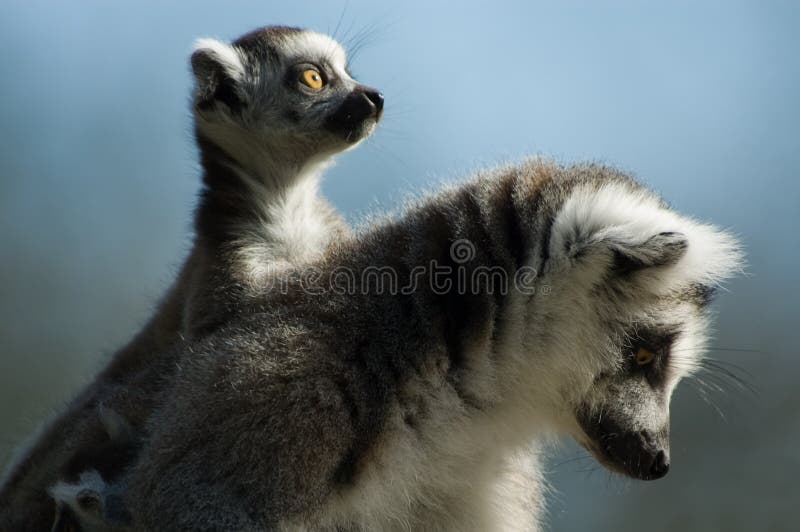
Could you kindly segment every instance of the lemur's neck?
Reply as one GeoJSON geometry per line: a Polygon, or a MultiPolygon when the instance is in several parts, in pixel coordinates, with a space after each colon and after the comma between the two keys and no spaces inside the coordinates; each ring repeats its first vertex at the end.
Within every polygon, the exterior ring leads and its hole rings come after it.
{"type": "Polygon", "coordinates": [[[306,228],[313,223],[317,213],[313,207],[319,202],[318,183],[322,172],[328,164],[328,160],[307,157],[301,161],[275,156],[266,145],[258,154],[250,153],[245,157],[231,155],[199,130],[197,138],[204,173],[203,178],[204,185],[197,213],[197,236],[208,245],[221,246],[252,236],[265,243],[276,243],[288,240],[315,239],[315,231],[306,234],[291,227],[306,228]]]}

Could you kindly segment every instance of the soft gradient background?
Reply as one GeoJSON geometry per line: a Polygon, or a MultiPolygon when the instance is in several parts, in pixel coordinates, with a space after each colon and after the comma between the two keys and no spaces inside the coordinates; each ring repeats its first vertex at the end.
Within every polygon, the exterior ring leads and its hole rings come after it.
{"type": "Polygon", "coordinates": [[[338,35],[351,45],[363,44],[352,65],[360,79],[385,91],[388,114],[373,140],[343,157],[327,178],[324,191],[353,222],[370,210],[396,206],[406,193],[467,172],[476,167],[542,152],[563,161],[593,159],[620,165],[659,190],[680,210],[716,222],[741,235],[749,253],[749,275],[732,282],[717,303],[720,317],[713,356],[734,365],[757,393],[736,390],[710,395],[724,416],[702,400],[691,382],[681,385],[673,402],[673,468],[667,479],[640,484],[610,476],[570,444],[556,453],[549,466],[553,488],[548,519],[552,530],[796,531],[800,465],[800,366],[797,355],[800,194],[800,6],[791,2],[550,2],[312,1],[228,2],[50,2],[5,0],[0,5],[0,428],[0,464],[6,462],[14,445],[88,379],[149,315],[187,250],[190,215],[199,180],[187,106],[190,83],[187,60],[194,37],[232,37],[266,23],[287,23],[331,32],[341,18],[338,35]]]}

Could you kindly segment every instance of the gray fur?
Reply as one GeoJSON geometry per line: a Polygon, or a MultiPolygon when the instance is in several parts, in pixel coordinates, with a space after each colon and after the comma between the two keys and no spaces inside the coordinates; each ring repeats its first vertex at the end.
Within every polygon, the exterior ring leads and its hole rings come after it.
{"type": "MultiPolygon", "coordinates": [[[[91,473],[103,456],[128,444],[121,431],[140,435],[167,370],[179,362],[174,346],[192,338],[198,338],[220,327],[243,298],[258,292],[270,271],[295,267],[317,257],[329,243],[348,233],[343,220],[318,193],[318,178],[335,154],[352,147],[372,132],[380,116],[380,109],[346,123],[347,131],[329,129],[329,119],[352,97],[362,97],[366,88],[347,76],[344,53],[336,42],[310,31],[280,27],[267,27],[250,33],[231,44],[210,40],[200,40],[191,60],[195,81],[192,105],[205,182],[196,214],[194,245],[176,281],[149,322],[134,339],[116,353],[108,365],[47,429],[9,474],[0,489],[0,530],[46,530],[53,522],[53,502],[48,493],[78,493],[83,475],[91,473]],[[326,89],[314,93],[287,81],[292,68],[299,62],[315,65],[330,75],[326,89]],[[107,416],[97,410],[104,404],[107,416]]],[[[91,494],[99,504],[86,506],[102,521],[104,490],[116,498],[117,486],[99,486],[93,476],[91,494]]],[[[107,481],[128,465],[115,457],[113,473],[101,471],[98,476],[107,481]]],[[[59,508],[69,508],[69,503],[59,500],[59,508]]],[[[79,514],[83,527],[91,525],[79,514]]]]}
{"type": "Polygon", "coordinates": [[[737,270],[739,257],[735,242],[724,233],[675,214],[650,192],[615,170],[591,165],[563,168],[538,160],[484,174],[411,205],[401,217],[380,222],[328,250],[308,278],[296,271],[279,275],[282,286],[241,301],[235,318],[217,332],[177,350],[173,375],[147,425],[147,442],[129,477],[129,505],[140,530],[535,530],[542,510],[542,481],[530,445],[550,435],[570,434],[614,468],[637,477],[641,467],[630,459],[665,442],[669,395],[700,354],[705,336],[706,308],[693,296],[697,285],[716,284],[737,270]],[[454,283],[444,291],[425,281],[409,292],[329,289],[338,271],[361,272],[379,266],[393,269],[400,286],[408,286],[415,268],[433,262],[455,268],[443,278],[454,283]],[[537,275],[508,290],[456,290],[459,272],[495,267],[510,277],[525,267],[537,275]],[[648,375],[630,369],[632,346],[645,331],[670,331],[661,357],[664,373],[648,375]],[[654,441],[636,442],[622,454],[604,455],[604,439],[593,440],[598,412],[608,412],[621,432],[650,431],[654,441]],[[452,251],[457,243],[472,243],[468,260],[452,251]]]}

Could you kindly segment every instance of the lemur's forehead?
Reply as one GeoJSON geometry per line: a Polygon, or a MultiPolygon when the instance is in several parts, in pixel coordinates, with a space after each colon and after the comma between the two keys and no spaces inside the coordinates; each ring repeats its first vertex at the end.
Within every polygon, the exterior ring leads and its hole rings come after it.
{"type": "Polygon", "coordinates": [[[346,54],[341,45],[326,35],[309,30],[298,28],[282,26],[268,26],[251,32],[242,36],[232,44],[245,55],[260,61],[278,62],[293,61],[299,62],[303,61],[325,63],[340,71],[344,71],[346,64],[346,54]]]}
{"type": "Polygon", "coordinates": [[[665,339],[677,336],[686,328],[706,319],[708,312],[692,298],[686,296],[681,292],[659,298],[641,306],[635,303],[630,303],[614,309],[617,319],[621,318],[623,327],[630,328],[633,333],[640,328],[651,332],[665,339]]]}
{"type": "Polygon", "coordinates": [[[281,50],[289,57],[302,58],[307,58],[313,60],[325,60],[330,63],[333,67],[340,69],[344,69],[346,65],[346,53],[339,43],[326,35],[307,30],[304,30],[289,36],[280,43],[281,50]]]}

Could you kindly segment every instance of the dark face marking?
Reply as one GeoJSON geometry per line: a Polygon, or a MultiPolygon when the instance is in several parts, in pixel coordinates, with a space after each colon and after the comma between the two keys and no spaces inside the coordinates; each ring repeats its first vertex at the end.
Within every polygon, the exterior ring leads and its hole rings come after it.
{"type": "Polygon", "coordinates": [[[669,329],[640,328],[634,331],[628,331],[628,342],[621,347],[622,365],[616,372],[599,376],[594,383],[600,391],[604,402],[593,407],[587,404],[581,405],[576,414],[577,421],[590,441],[585,446],[601,463],[610,469],[637,479],[651,480],[663,477],[669,470],[669,432],[666,384],[668,380],[670,349],[679,333],[669,329]]]}
{"type": "Polygon", "coordinates": [[[336,75],[332,67],[324,61],[315,62],[305,61],[301,61],[294,64],[288,68],[285,74],[284,84],[287,89],[297,91],[307,97],[330,98],[330,90],[337,87],[340,81],[336,75]],[[310,69],[316,70],[319,74],[324,84],[318,89],[312,88],[303,83],[301,79],[303,72],[310,69]]]}
{"type": "Polygon", "coordinates": [[[633,431],[619,423],[612,414],[590,416],[586,408],[578,416],[579,424],[593,444],[589,449],[602,464],[613,470],[641,480],[653,480],[661,478],[667,474],[670,465],[669,454],[669,431],[667,426],[657,433],[645,430],[633,431]]]}
{"type": "Polygon", "coordinates": [[[382,115],[384,100],[383,95],[375,89],[362,85],[357,85],[333,113],[327,117],[326,128],[330,131],[340,135],[350,142],[355,142],[359,140],[367,133],[370,125],[377,122],[382,115]]]}
{"type": "Polygon", "coordinates": [[[632,376],[643,375],[649,384],[655,389],[662,389],[666,382],[669,367],[670,349],[679,333],[672,331],[665,331],[641,330],[631,335],[631,340],[623,349],[627,372],[632,376]],[[642,349],[655,355],[650,363],[642,364],[636,358],[642,349]]]}

